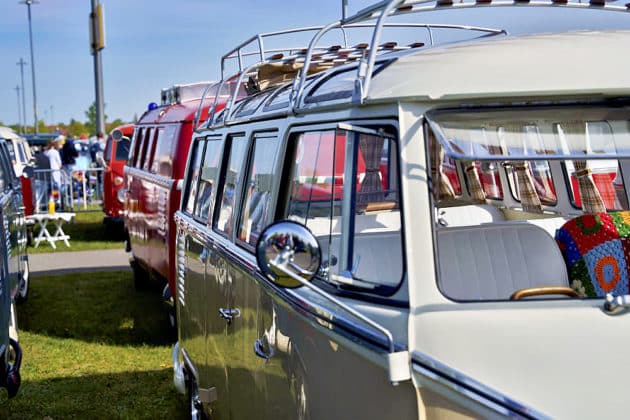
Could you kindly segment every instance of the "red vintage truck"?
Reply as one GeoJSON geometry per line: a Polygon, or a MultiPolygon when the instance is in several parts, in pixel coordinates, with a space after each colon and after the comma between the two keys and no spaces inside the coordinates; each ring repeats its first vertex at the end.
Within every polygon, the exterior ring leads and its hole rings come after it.
{"type": "Polygon", "coordinates": [[[124,206],[124,167],[127,161],[129,153],[131,140],[134,130],[135,124],[128,124],[117,127],[113,130],[108,137],[103,155],[104,162],[103,175],[103,200],[104,222],[107,224],[122,224],[123,220],[124,206]]]}
{"type": "Polygon", "coordinates": [[[207,119],[211,107],[218,113],[232,94],[233,85],[201,82],[184,85],[176,85],[171,88],[162,90],[161,105],[152,103],[135,125],[128,161],[124,168],[125,199],[124,224],[127,251],[131,253],[130,263],[133,270],[135,288],[143,288],[150,284],[163,285],[163,295],[170,308],[171,321],[174,325],[175,270],[175,227],[173,216],[180,204],[181,194],[181,182],[184,177],[193,130],[207,119]]]}

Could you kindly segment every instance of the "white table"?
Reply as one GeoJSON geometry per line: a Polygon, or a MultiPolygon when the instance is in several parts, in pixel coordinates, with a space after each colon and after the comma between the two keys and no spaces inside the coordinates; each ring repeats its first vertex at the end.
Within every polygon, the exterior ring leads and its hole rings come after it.
{"type": "Polygon", "coordinates": [[[55,241],[63,241],[67,247],[71,247],[69,242],[70,236],[64,233],[62,226],[64,222],[70,222],[74,217],[76,213],[66,212],[57,212],[53,214],[43,213],[26,216],[27,221],[34,221],[39,225],[40,229],[38,236],[34,239],[34,247],[37,248],[41,241],[47,241],[55,250],[56,248],[55,241]],[[48,229],[48,224],[52,222],[56,231],[51,235],[48,229]]]}

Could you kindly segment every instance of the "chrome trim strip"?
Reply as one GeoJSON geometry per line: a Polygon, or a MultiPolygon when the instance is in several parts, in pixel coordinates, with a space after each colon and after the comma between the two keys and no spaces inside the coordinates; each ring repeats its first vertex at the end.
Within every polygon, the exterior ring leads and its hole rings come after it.
{"type": "Polygon", "coordinates": [[[200,381],[199,380],[199,375],[192,361],[189,357],[185,349],[181,347],[180,352],[184,360],[184,362],[185,366],[189,369],[189,373],[194,377],[196,382],[200,381]]]}
{"type": "Polygon", "coordinates": [[[519,402],[438,361],[427,355],[414,350],[411,355],[412,367],[413,371],[434,380],[458,393],[479,403],[493,410],[502,415],[510,417],[521,417],[533,419],[547,419],[552,418],[535,409],[519,402]]]}
{"type": "Polygon", "coordinates": [[[133,176],[152,183],[165,188],[170,189],[176,181],[174,179],[151,173],[137,168],[125,166],[125,175],[133,176]]]}

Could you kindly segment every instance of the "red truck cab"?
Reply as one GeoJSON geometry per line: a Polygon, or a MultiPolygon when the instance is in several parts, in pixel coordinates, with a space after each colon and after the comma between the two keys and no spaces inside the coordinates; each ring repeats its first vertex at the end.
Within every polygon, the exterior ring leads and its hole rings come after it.
{"type": "MultiPolygon", "coordinates": [[[[124,227],[127,238],[126,250],[132,253],[130,261],[134,274],[135,288],[142,288],[155,281],[164,286],[164,299],[172,304],[175,294],[176,265],[174,212],[179,208],[181,196],[180,186],[184,176],[193,132],[197,126],[206,120],[209,109],[213,106],[220,84],[204,82],[186,85],[177,85],[172,88],[162,90],[162,105],[151,104],[135,125],[128,161],[124,168],[125,196],[124,227]]],[[[232,93],[231,85],[224,84],[216,101],[216,112],[221,110],[232,93]]],[[[174,310],[171,319],[174,326],[174,310]]]]}
{"type": "Polygon", "coordinates": [[[103,201],[104,221],[107,225],[113,223],[118,224],[123,224],[124,202],[124,167],[127,161],[129,153],[131,140],[134,130],[134,124],[127,124],[115,128],[110,134],[107,139],[105,150],[103,154],[104,163],[103,174],[103,201]]]}

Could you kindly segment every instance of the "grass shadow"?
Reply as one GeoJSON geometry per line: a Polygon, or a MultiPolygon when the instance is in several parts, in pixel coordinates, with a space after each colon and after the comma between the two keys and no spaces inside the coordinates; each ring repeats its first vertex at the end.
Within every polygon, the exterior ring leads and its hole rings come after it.
{"type": "Polygon", "coordinates": [[[6,392],[0,392],[0,419],[50,419],[73,418],[96,419],[145,419],[166,418],[175,420],[188,418],[185,398],[175,391],[172,384],[172,369],[161,369],[148,371],[85,375],[77,377],[71,376],[40,380],[24,380],[17,397],[7,401],[6,392]]]}
{"type": "Polygon", "coordinates": [[[176,338],[174,332],[170,329],[166,310],[159,294],[154,289],[140,292],[134,289],[132,275],[130,271],[109,271],[107,272],[78,273],[50,276],[34,276],[31,280],[29,300],[18,308],[19,324],[20,330],[50,336],[117,345],[150,345],[159,346],[173,344],[176,338]]]}

